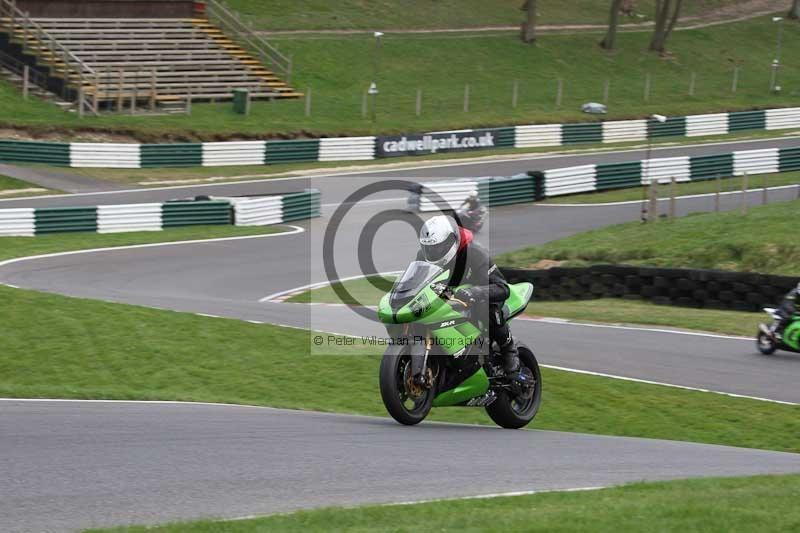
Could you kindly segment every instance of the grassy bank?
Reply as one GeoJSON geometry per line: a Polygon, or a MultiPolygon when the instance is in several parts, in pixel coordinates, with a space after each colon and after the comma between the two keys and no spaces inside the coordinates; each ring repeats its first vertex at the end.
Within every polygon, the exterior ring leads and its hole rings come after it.
{"type": "Polygon", "coordinates": [[[420,131],[539,122],[592,119],[579,111],[581,104],[601,99],[606,78],[611,82],[608,118],[633,118],[656,113],[679,115],[767,106],[795,105],[800,87],[800,24],[786,23],[781,77],[782,95],[768,93],[770,65],[774,52],[775,26],[767,16],[750,21],[675,33],[670,44],[672,55],[665,59],[647,52],[648,33],[626,33],[619,37],[619,50],[609,55],[597,46],[597,35],[544,35],[535,46],[523,45],[512,32],[499,35],[385,35],[382,47],[378,83],[380,90],[376,123],[361,115],[362,97],[373,76],[374,38],[365,35],[316,38],[273,38],[282,51],[292,56],[297,71],[292,83],[301,90],[312,89],[312,116],[305,117],[305,101],[256,102],[249,117],[235,115],[230,104],[193,106],[193,116],[107,116],[80,119],[41,102],[22,100],[16,89],[0,83],[0,124],[23,125],[43,132],[87,128],[122,131],[149,142],[166,138],[218,140],[234,135],[261,136],[272,134],[357,134],[420,131]],[[730,92],[734,65],[741,67],[737,93],[730,92]],[[556,107],[557,79],[565,81],[562,106],[556,107]],[[511,108],[513,80],[519,81],[518,107],[511,108]],[[651,75],[651,92],[647,103],[644,98],[645,74],[651,75]],[[422,114],[414,114],[417,90],[422,90],[422,114]],[[470,86],[469,112],[463,112],[465,84],[470,86]],[[697,73],[694,96],[688,96],[691,73],[697,73]]]}
{"type": "Polygon", "coordinates": [[[562,261],[570,265],[582,265],[603,263],[723,269],[789,275],[800,275],[800,246],[796,238],[796,219],[800,201],[755,207],[745,216],[736,212],[701,214],[645,225],[635,222],[612,226],[579,234],[540,246],[529,247],[497,257],[498,264],[506,266],[528,267],[543,259],[562,261]]]}
{"type": "Polygon", "coordinates": [[[8,198],[23,195],[37,195],[56,191],[50,191],[46,189],[30,183],[3,175],[0,175],[0,198],[8,198]]]}
{"type": "MultiPolygon", "coordinates": [[[[386,416],[376,383],[380,349],[359,344],[354,347],[331,347],[327,356],[310,355],[310,334],[300,330],[52,295],[0,287],[0,335],[5,341],[0,357],[0,395],[7,397],[97,398],[226,402],[386,416]]],[[[800,408],[554,370],[544,369],[545,399],[534,428],[682,440],[794,451],[800,451],[796,436],[800,430],[800,408]]],[[[473,423],[491,424],[483,409],[455,408],[434,410],[431,419],[473,423]]]]}
{"type": "Polygon", "coordinates": [[[509,531],[548,532],[586,531],[615,533],[643,531],[653,529],[663,532],[703,531],[712,532],[794,531],[800,523],[800,508],[795,504],[800,487],[800,475],[687,480],[653,483],[640,483],[593,491],[544,493],[525,496],[472,500],[457,500],[398,506],[373,506],[350,509],[334,508],[294,513],[240,521],[218,522],[205,521],[166,525],[154,528],[134,527],[105,530],[120,533],[198,533],[313,532],[342,531],[359,532],[388,530],[400,532],[412,531],[503,532],[509,531]]]}
{"type": "Polygon", "coordinates": [[[84,233],[75,233],[44,235],[33,237],[0,237],[0,261],[21,257],[69,251],[111,247],[205,239],[247,236],[269,234],[285,231],[285,227],[277,226],[247,227],[225,226],[196,226],[192,227],[174,228],[158,232],[139,232],[106,234],[84,233]]]}
{"type": "MultiPolygon", "coordinates": [[[[470,28],[488,26],[518,26],[525,15],[520,11],[520,2],[513,0],[438,0],[434,2],[422,0],[364,2],[356,0],[341,0],[333,4],[324,0],[303,0],[297,1],[283,0],[268,2],[256,0],[231,0],[229,4],[254,23],[257,28],[276,30],[355,29],[377,30],[388,29],[470,28]]],[[[608,8],[603,3],[583,0],[538,0],[538,14],[540,24],[603,24],[607,22],[608,8]]],[[[688,3],[682,12],[685,17],[696,16],[718,7],[732,4],[733,0],[703,0],[688,3]]],[[[640,0],[636,3],[638,16],[630,18],[622,17],[621,23],[652,21],[654,0],[640,0]]]]}
{"type": "MultiPolygon", "coordinates": [[[[610,202],[641,201],[642,197],[642,188],[634,188],[558,197],[547,200],[546,203],[557,204],[567,204],[580,203],[593,204],[610,202]]],[[[714,193],[719,189],[722,193],[743,191],[743,177],[731,177],[720,180],[719,185],[715,180],[675,184],[675,191],[677,196],[683,196],[714,193]]],[[[789,173],[772,174],[748,177],[748,190],[754,190],[772,187],[800,184],[800,172],[787,172],[789,173]]],[[[658,186],[658,196],[663,199],[668,198],[671,193],[671,186],[666,184],[658,186]]]]}

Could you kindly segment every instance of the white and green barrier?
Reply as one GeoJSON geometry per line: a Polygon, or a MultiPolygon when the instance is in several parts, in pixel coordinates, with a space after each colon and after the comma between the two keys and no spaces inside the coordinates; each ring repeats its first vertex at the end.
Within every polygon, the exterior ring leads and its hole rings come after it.
{"type": "Polygon", "coordinates": [[[410,208],[421,211],[434,211],[440,209],[454,209],[477,190],[482,203],[490,206],[529,202],[552,197],[607,190],[643,186],[653,182],[668,183],[674,178],[677,182],[700,181],[735,176],[800,171],[800,147],[792,148],[777,148],[742,151],[713,155],[658,158],[627,162],[596,165],[592,164],[530,172],[506,178],[495,177],[421,183],[421,191],[412,193],[409,203],[410,208]]]}
{"type": "Polygon", "coordinates": [[[556,147],[590,143],[612,143],[644,141],[649,138],[714,136],[749,130],[775,130],[800,128],[800,107],[778,109],[672,117],[662,123],[650,120],[602,121],[581,123],[525,125],[510,127],[400,135],[283,140],[160,144],[83,143],[59,143],[7,140],[0,140],[0,162],[40,163],[74,167],[141,168],[203,166],[264,165],[305,162],[361,161],[379,158],[504,148],[556,147]]]}
{"type": "Polygon", "coordinates": [[[320,216],[320,194],[318,190],[307,190],[303,192],[257,198],[233,198],[155,203],[74,207],[0,209],[0,236],[32,236],[46,234],[78,232],[117,233],[121,232],[160,231],[166,228],[200,225],[263,225],[276,224],[320,216]]]}
{"type": "Polygon", "coordinates": [[[320,208],[321,200],[319,191],[315,189],[310,189],[303,192],[277,196],[246,198],[229,198],[234,210],[235,226],[253,226],[274,224],[312,218],[320,216],[320,208]]]}

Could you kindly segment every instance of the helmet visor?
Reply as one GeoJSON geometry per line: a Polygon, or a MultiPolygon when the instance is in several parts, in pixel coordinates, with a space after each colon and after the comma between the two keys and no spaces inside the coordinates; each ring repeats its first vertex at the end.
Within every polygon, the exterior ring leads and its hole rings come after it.
{"type": "Polygon", "coordinates": [[[426,261],[433,263],[437,263],[443,259],[452,249],[456,244],[456,237],[453,235],[449,235],[443,242],[436,244],[430,244],[422,245],[422,251],[426,261]]]}

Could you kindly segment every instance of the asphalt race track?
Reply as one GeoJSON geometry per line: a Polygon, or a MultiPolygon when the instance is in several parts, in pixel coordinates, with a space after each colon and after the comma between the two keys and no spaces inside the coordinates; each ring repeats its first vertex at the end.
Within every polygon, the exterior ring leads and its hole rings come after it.
{"type": "Polygon", "coordinates": [[[239,516],[280,512],[304,507],[404,501],[505,492],[605,486],[644,479],[673,479],[703,474],[716,476],[800,472],[800,455],[668,441],[609,437],[547,431],[506,431],[498,428],[426,423],[410,430],[387,419],[231,406],[65,402],[0,402],[0,434],[3,442],[2,467],[9,474],[0,485],[0,514],[3,518],[3,531],[47,531],[135,522],[157,523],[190,517],[239,516]]]}
{"type": "MultiPolygon", "coordinates": [[[[4,531],[58,531],[90,526],[269,513],[303,507],[414,500],[512,491],[603,486],[630,481],[712,475],[800,472],[800,456],[684,443],[539,431],[510,431],[428,423],[410,430],[383,419],[228,406],[0,401],[0,469],[12,483],[0,484],[0,510],[4,531]],[[522,462],[497,461],[487,450],[502,450],[504,456],[528,458],[522,462]],[[446,441],[449,454],[426,453],[440,448],[446,441]],[[413,446],[416,454],[397,453],[413,446]]],[[[293,234],[73,254],[19,261],[0,266],[0,283],[76,296],[359,335],[382,334],[382,327],[341,306],[309,306],[260,300],[267,296],[324,280],[320,243],[335,207],[360,186],[403,177],[430,178],[512,174],[523,170],[643,158],[641,151],[476,163],[406,171],[389,170],[330,177],[4,201],[2,207],[155,201],[198,194],[228,195],[282,192],[312,186],[323,190],[324,217],[300,224],[293,234]]],[[[757,356],[751,340],[627,328],[623,329],[515,320],[514,334],[533,347],[541,363],[800,404],[800,358],[791,355],[757,356]]],[[[638,219],[639,204],[581,207],[522,205],[494,209],[480,240],[495,253],[547,241],[592,228],[638,219]]],[[[404,194],[389,191],[353,207],[339,228],[334,256],[339,277],[361,274],[354,251],[359,235],[376,213],[402,207],[404,194]]],[[[378,271],[403,269],[416,251],[415,236],[407,224],[395,221],[377,230],[373,253],[378,271]]],[[[654,150],[653,157],[796,145],[796,139],[654,150]]],[[[713,208],[710,196],[679,200],[679,215],[713,208]]],[[[770,191],[771,201],[795,199],[795,189],[770,191]]],[[[724,209],[737,208],[739,196],[725,197],[724,209]]],[[[760,191],[748,195],[752,204],[760,202],[760,191]]]]}

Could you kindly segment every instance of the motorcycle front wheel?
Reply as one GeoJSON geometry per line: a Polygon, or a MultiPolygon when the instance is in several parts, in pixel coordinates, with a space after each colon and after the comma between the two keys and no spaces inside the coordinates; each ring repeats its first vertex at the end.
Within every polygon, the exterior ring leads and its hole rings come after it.
{"type": "Polygon", "coordinates": [[[765,355],[771,355],[775,352],[777,348],[775,340],[764,332],[763,331],[759,331],[757,336],[756,343],[757,348],[759,352],[765,355]]]}
{"type": "Polygon", "coordinates": [[[380,391],[384,405],[391,416],[398,422],[405,425],[416,425],[426,418],[431,409],[435,394],[434,388],[424,389],[414,385],[411,379],[411,355],[405,351],[401,353],[387,353],[383,356],[380,367],[379,376],[380,391]]]}
{"type": "Polygon", "coordinates": [[[530,370],[534,380],[533,393],[527,398],[521,396],[515,397],[506,391],[500,391],[496,400],[485,408],[487,413],[494,422],[503,428],[512,429],[518,429],[524,427],[532,421],[537,413],[541,402],[542,386],[541,372],[537,361],[531,350],[526,346],[521,344],[518,346],[519,352],[520,364],[530,370]]]}

